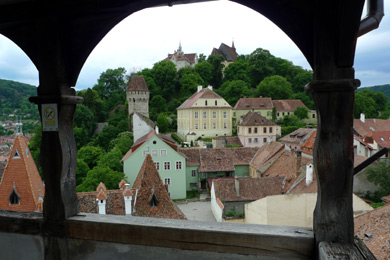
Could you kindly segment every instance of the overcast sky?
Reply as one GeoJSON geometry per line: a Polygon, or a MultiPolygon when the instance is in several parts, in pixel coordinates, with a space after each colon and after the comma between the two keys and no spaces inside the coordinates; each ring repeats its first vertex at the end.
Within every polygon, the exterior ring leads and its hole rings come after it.
{"type": "MultiPolygon", "coordinates": [[[[297,47],[281,30],[260,14],[244,6],[228,1],[211,2],[186,5],[175,5],[171,7],[159,7],[142,10],[129,16],[114,28],[99,44],[90,55],[81,72],[76,86],[78,90],[92,87],[96,83],[100,73],[109,68],[113,69],[124,66],[128,73],[146,68],[151,68],[153,64],[167,57],[167,55],[177,49],[180,41],[185,53],[202,53],[208,56],[214,47],[218,48],[221,43],[231,45],[233,39],[238,54],[249,54],[259,47],[270,51],[274,56],[286,59],[306,69],[311,69],[304,57],[297,47]]],[[[385,15],[379,29],[361,37],[358,40],[355,62],[356,78],[360,79],[363,87],[375,85],[390,84],[390,0],[385,0],[385,15]]],[[[18,81],[38,86],[38,73],[35,67],[27,57],[19,48],[6,38],[0,35],[0,78],[18,81]]]]}

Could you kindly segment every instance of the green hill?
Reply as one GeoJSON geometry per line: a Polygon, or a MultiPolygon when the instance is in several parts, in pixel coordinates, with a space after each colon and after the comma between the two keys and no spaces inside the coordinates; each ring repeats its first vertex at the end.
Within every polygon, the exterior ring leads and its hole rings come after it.
{"type": "Polygon", "coordinates": [[[359,88],[358,91],[367,90],[367,89],[370,90],[377,92],[381,92],[385,94],[388,98],[389,102],[390,100],[390,84],[384,84],[386,85],[381,85],[369,87],[363,88],[359,88]]]}
{"type": "Polygon", "coordinates": [[[36,105],[28,101],[29,97],[37,95],[37,88],[31,85],[13,81],[0,79],[0,115],[2,120],[6,120],[9,114],[19,115],[26,119],[39,120],[39,113],[36,105]]]}

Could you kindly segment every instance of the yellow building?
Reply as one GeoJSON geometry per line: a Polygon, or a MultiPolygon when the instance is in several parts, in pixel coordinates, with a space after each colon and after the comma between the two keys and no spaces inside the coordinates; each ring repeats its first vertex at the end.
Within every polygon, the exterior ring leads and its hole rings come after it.
{"type": "Polygon", "coordinates": [[[260,98],[241,98],[239,99],[234,107],[233,116],[234,119],[236,124],[249,112],[255,112],[264,117],[270,120],[272,119],[272,110],[273,106],[272,99],[268,97],[264,98],[262,97],[258,97],[260,98]]]}
{"type": "Polygon", "coordinates": [[[227,101],[213,91],[211,86],[202,89],[202,86],[198,86],[198,91],[189,98],[181,105],[177,109],[177,125],[178,129],[177,131],[180,136],[187,141],[195,140],[199,137],[232,136],[232,108],[227,101]]]}

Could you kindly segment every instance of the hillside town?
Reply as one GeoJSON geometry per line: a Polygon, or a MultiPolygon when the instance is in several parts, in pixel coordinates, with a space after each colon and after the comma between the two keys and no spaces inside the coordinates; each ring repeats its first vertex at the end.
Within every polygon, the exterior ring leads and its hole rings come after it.
{"type": "MultiPolygon", "coordinates": [[[[143,75],[132,75],[125,91],[126,103],[114,108],[118,111],[124,111],[131,124],[123,129],[131,133],[132,142],[127,141],[122,156],[119,146],[114,146],[121,158],[115,157],[115,168],[109,164],[110,156],[92,155],[89,161],[83,159],[87,149],[93,147],[80,145],[78,167],[76,175],[81,181],[77,183],[79,206],[79,211],[83,213],[190,220],[270,225],[313,227],[313,213],[317,198],[317,179],[313,160],[313,154],[317,132],[317,114],[315,109],[309,109],[300,98],[274,99],[261,94],[256,97],[239,96],[233,105],[215,91],[212,85],[197,85],[190,96],[177,105],[175,119],[176,131],[161,131],[160,114],[152,119],[156,112],[152,106],[150,79],[143,75]],[[102,172],[96,173],[95,182],[87,182],[89,171],[80,178],[82,162],[89,169],[99,168],[102,172]],[[287,118],[301,118],[300,127],[295,127],[286,132],[291,125],[281,123],[287,118]],[[208,215],[210,219],[205,219],[188,211],[188,205],[197,205],[195,210],[208,215]],[[101,179],[99,175],[111,175],[116,177],[101,179]]],[[[45,186],[39,172],[39,163],[35,162],[29,147],[31,136],[23,133],[22,123],[12,124],[7,121],[1,123],[8,130],[13,128],[14,135],[0,137],[0,209],[20,211],[42,211],[44,202],[45,186]]],[[[389,259],[390,248],[377,245],[388,243],[390,203],[389,194],[381,198],[381,207],[374,209],[371,198],[379,193],[381,184],[370,181],[365,167],[354,175],[353,204],[355,223],[355,235],[364,241],[378,259],[389,259]]],[[[354,168],[360,166],[378,152],[383,152],[370,167],[387,162],[389,156],[390,138],[390,119],[367,118],[362,112],[359,118],[354,119],[353,128],[354,168]]],[[[184,53],[180,42],[178,50],[163,60],[173,63],[177,71],[199,64],[197,53],[184,53]]],[[[231,47],[222,43],[218,49],[213,48],[211,55],[220,55],[226,70],[239,57],[233,42],[231,47]]],[[[97,128],[92,130],[96,135],[110,129],[112,116],[107,122],[100,122],[97,128]]],[[[116,144],[127,138],[118,132],[116,144]]],[[[107,148],[112,144],[103,138],[107,148]]]]}

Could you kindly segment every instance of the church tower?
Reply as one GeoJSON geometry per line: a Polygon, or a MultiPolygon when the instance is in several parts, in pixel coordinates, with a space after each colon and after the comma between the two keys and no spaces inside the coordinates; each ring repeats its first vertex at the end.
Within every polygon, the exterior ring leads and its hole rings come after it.
{"type": "Polygon", "coordinates": [[[145,80],[143,76],[133,76],[130,81],[129,85],[126,91],[126,96],[128,103],[128,111],[129,115],[131,115],[136,112],[146,117],[149,117],[149,99],[150,93],[145,80]]]}

